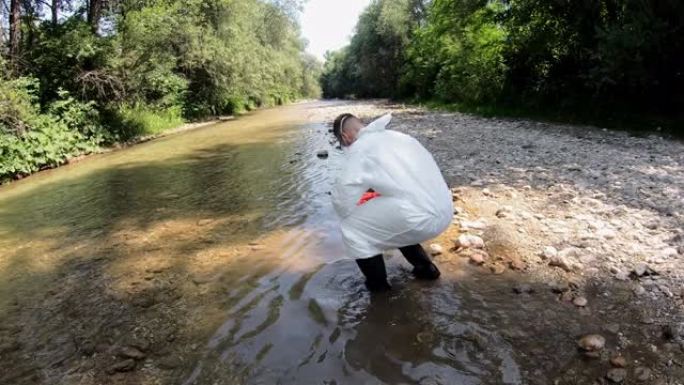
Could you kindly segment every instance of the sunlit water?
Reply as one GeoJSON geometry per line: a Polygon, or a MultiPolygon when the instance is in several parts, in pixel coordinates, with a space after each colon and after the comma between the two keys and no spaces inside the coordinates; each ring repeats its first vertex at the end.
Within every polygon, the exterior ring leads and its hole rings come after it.
{"type": "MultiPolygon", "coordinates": [[[[0,190],[0,245],[5,253],[0,265],[4,277],[3,300],[8,300],[27,288],[26,281],[72,257],[87,258],[84,245],[124,261],[134,261],[137,253],[164,253],[192,264],[185,256],[202,251],[209,244],[213,253],[259,238],[257,251],[231,264],[224,285],[226,301],[215,305],[224,320],[205,332],[196,361],[184,367],[177,382],[187,384],[237,383],[258,384],[521,384],[521,375],[508,342],[480,319],[496,317],[496,305],[466,291],[459,282],[446,276],[437,283],[414,282],[400,256],[389,256],[388,267],[394,290],[391,294],[369,296],[354,262],[345,258],[329,193],[342,156],[333,146],[326,122],[317,121],[315,111],[326,103],[309,103],[258,112],[240,119],[155,140],[126,150],[99,155],[80,163],[43,173],[0,190]],[[318,159],[315,152],[328,149],[330,158],[318,159]],[[218,225],[200,226],[201,221],[214,221],[218,225]],[[139,247],[125,244],[132,239],[140,243],[139,247]]],[[[496,321],[505,323],[503,315],[496,321]]]]}

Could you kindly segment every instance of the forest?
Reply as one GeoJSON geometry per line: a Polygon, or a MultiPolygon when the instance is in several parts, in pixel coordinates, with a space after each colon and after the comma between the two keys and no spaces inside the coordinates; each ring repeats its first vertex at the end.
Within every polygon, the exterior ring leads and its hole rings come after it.
{"type": "Polygon", "coordinates": [[[638,124],[649,121],[682,122],[684,96],[684,1],[674,0],[374,0],[361,16],[350,44],[341,50],[328,53],[322,80],[323,93],[327,97],[384,97],[451,104],[481,111],[523,111],[560,116],[575,116],[619,121],[633,120],[638,124]]]}
{"type": "Polygon", "coordinates": [[[318,79],[322,64],[306,52],[296,16],[302,4],[297,0],[10,0],[1,0],[0,11],[0,181],[24,176],[41,169],[61,164],[73,157],[95,151],[102,146],[160,132],[188,121],[238,112],[262,106],[278,105],[304,97],[314,98],[320,95],[318,79]]]}
{"type": "Polygon", "coordinates": [[[389,98],[488,114],[518,114],[618,126],[624,125],[652,130],[662,126],[681,131],[684,107],[684,5],[680,0],[372,0],[360,17],[349,45],[326,55],[325,65],[306,52],[298,18],[306,0],[0,0],[0,181],[19,178],[44,168],[53,167],[106,146],[155,134],[183,123],[308,98],[389,98]]]}

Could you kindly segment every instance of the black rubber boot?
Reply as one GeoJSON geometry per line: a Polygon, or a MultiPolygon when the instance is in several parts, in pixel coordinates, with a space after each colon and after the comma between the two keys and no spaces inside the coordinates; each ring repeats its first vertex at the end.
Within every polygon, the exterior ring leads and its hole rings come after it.
{"type": "Polygon", "coordinates": [[[439,278],[441,274],[439,270],[429,257],[423,248],[419,243],[415,245],[411,245],[399,248],[399,249],[407,260],[414,268],[413,273],[416,278],[426,280],[435,280],[439,278]]]}
{"type": "Polygon", "coordinates": [[[369,291],[374,292],[379,292],[391,289],[391,287],[387,281],[387,275],[384,260],[382,254],[380,254],[370,258],[356,259],[356,262],[362,272],[366,278],[365,284],[369,291]]]}

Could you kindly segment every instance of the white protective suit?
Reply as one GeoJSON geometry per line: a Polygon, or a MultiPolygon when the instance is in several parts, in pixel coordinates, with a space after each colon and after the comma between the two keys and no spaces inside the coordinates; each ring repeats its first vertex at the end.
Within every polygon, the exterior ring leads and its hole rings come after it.
{"type": "Polygon", "coordinates": [[[344,162],[332,194],[334,207],[341,220],[341,230],[348,257],[353,258],[369,258],[386,250],[420,243],[435,237],[445,230],[452,220],[453,208],[451,193],[438,167],[430,153],[415,139],[405,134],[385,129],[391,119],[391,114],[387,114],[360,130],[356,141],[346,149],[344,162]],[[357,202],[369,188],[381,195],[357,207],[357,202]]]}

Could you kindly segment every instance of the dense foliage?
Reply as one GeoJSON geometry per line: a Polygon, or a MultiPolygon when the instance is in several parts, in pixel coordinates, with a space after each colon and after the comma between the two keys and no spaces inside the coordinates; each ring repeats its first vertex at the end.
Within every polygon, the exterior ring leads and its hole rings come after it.
{"type": "Polygon", "coordinates": [[[128,140],[139,135],[152,134],[180,124],[185,120],[238,112],[262,106],[281,104],[301,97],[317,97],[320,92],[318,80],[321,69],[318,60],[304,53],[305,44],[300,35],[296,15],[301,5],[298,0],[140,0],[36,1],[0,0],[0,15],[7,16],[0,29],[0,151],[0,180],[27,174],[41,168],[57,165],[74,156],[92,151],[109,142],[128,140]]]}
{"type": "Polygon", "coordinates": [[[519,106],[539,110],[587,111],[608,114],[627,111],[665,116],[681,115],[684,97],[684,1],[672,0],[374,0],[361,17],[350,45],[339,51],[328,54],[321,80],[325,97],[369,96],[432,99],[469,105],[519,106]]]}

